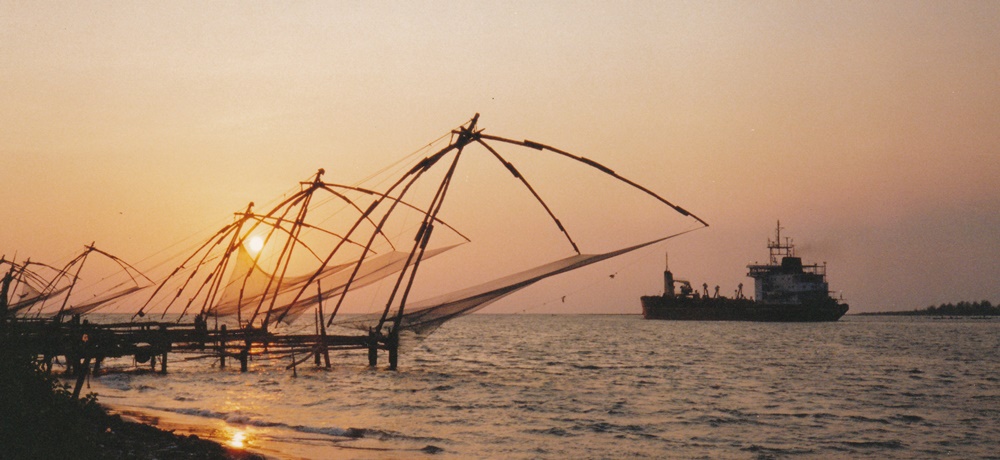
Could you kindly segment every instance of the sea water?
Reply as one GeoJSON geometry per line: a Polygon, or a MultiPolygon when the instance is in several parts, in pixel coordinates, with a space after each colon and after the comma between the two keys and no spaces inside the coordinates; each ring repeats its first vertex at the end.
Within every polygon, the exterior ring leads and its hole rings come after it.
{"type": "Polygon", "coordinates": [[[1000,321],[993,319],[947,319],[849,316],[835,323],[804,324],[646,321],[637,316],[472,315],[449,322],[423,341],[401,352],[399,371],[368,367],[365,352],[333,353],[333,369],[317,368],[310,360],[288,371],[291,358],[253,360],[247,374],[232,365],[221,370],[215,360],[180,361],[184,355],[171,355],[169,374],[112,373],[92,379],[90,391],[98,393],[101,401],[127,413],[143,413],[171,429],[196,433],[279,458],[615,458],[1000,458],[1000,321]]]}

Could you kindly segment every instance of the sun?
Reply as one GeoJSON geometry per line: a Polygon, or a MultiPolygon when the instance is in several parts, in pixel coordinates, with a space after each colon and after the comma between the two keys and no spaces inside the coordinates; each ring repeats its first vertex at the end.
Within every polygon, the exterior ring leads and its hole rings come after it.
{"type": "Polygon", "coordinates": [[[262,249],[264,245],[264,239],[259,236],[252,236],[247,243],[247,247],[251,252],[256,253],[262,249]]]}

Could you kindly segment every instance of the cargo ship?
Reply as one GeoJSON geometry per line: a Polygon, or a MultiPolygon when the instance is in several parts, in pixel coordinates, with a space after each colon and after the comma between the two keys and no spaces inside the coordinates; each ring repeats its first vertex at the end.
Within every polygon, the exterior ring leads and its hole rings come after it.
{"type": "Polygon", "coordinates": [[[775,241],[768,238],[769,264],[749,264],[747,275],[755,280],[755,299],[744,297],[741,283],[731,299],[720,295],[718,285],[713,295],[709,294],[707,284],[703,284],[703,291],[695,291],[688,280],[675,279],[668,266],[664,272],[664,294],[657,296],[642,296],[641,301],[645,319],[709,321],[811,322],[836,321],[848,311],[849,306],[831,296],[826,278],[826,264],[804,265],[801,258],[795,255],[794,245],[788,237],[782,242],[780,220],[777,225],[775,241]]]}

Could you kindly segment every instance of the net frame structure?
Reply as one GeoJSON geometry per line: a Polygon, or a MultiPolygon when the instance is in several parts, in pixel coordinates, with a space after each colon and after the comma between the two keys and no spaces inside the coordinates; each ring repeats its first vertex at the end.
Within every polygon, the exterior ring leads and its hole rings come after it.
{"type": "Polygon", "coordinates": [[[286,350],[295,365],[313,355],[316,359],[330,347],[368,348],[370,365],[375,365],[377,349],[390,351],[390,369],[395,367],[401,337],[424,337],[449,320],[476,311],[544,279],[629,253],[709,225],[702,219],[600,163],[545,144],[490,135],[478,126],[477,114],[442,138],[450,137],[445,146],[423,157],[395,178],[384,191],[324,181],[322,168],[309,180],[300,182],[296,191],[262,213],[255,212],[252,201],[227,224],[197,246],[165,277],[156,283],[122,260],[91,245],[47,281],[29,268],[30,263],[17,264],[0,259],[9,266],[2,283],[1,311],[24,315],[34,306],[40,316],[46,301],[66,294],[54,317],[82,315],[129,298],[146,288],[156,286],[132,316],[132,323],[108,325],[105,329],[136,350],[115,353],[141,355],[162,353],[164,373],[167,353],[177,344],[199,350],[214,342],[216,350],[207,357],[238,358],[244,371],[256,345],[286,350]],[[456,171],[469,146],[481,147],[519,182],[546,213],[575,254],[469,287],[416,302],[410,299],[423,263],[472,240],[439,217],[451,190],[456,171]],[[555,154],[593,169],[651,197],[683,217],[692,219],[699,226],[607,252],[585,253],[543,197],[519,169],[493,146],[497,144],[555,154]],[[94,253],[108,257],[128,275],[127,280],[83,302],[69,302],[86,259],[94,253]],[[383,305],[370,314],[339,315],[350,295],[383,279],[391,286],[383,305]],[[316,305],[316,335],[281,336],[268,331],[277,324],[290,322],[316,305]],[[323,219],[317,210],[333,201],[341,204],[338,210],[353,212],[357,217],[336,219],[338,227],[323,219]],[[180,324],[193,314],[194,323],[174,326],[150,322],[136,330],[137,319],[159,311],[161,321],[171,312],[180,324]],[[336,325],[363,331],[363,336],[328,336],[326,328],[336,325]],[[253,237],[272,248],[265,263],[263,251],[247,251],[253,237]],[[419,223],[400,227],[398,222],[401,215],[416,216],[419,223]],[[236,328],[227,333],[218,318],[234,318],[236,328]],[[10,301],[23,282],[29,299],[10,301]],[[137,347],[149,343],[163,345],[152,352],[137,347]],[[204,321],[215,316],[216,328],[208,331],[204,321]],[[300,271],[303,256],[311,262],[309,271],[300,271]],[[453,236],[448,244],[441,244],[443,231],[453,236]],[[148,337],[151,326],[162,336],[148,337]],[[334,306],[324,310],[323,301],[334,306]],[[298,360],[295,353],[308,353],[298,360]]]}
{"type": "MultiPolygon", "coordinates": [[[[337,320],[337,315],[362,266],[363,256],[356,264],[326,321],[327,325],[340,324],[364,330],[391,343],[398,343],[400,334],[405,332],[419,336],[431,332],[447,320],[476,311],[510,294],[544,279],[633,251],[694,230],[707,227],[707,222],[648,189],[618,174],[613,170],[595,161],[543,144],[527,140],[518,140],[486,134],[478,126],[478,113],[473,118],[451,132],[451,140],[446,146],[422,159],[394,182],[382,197],[396,197],[376,226],[376,231],[380,229],[409,191],[430,170],[439,165],[446,169],[429,204],[424,209],[424,219],[414,236],[407,260],[398,274],[390,295],[381,314],[337,320]],[[438,215],[446,198],[458,164],[466,148],[471,145],[482,146],[528,189],[572,247],[575,255],[476,286],[412,304],[409,299],[421,262],[427,258],[427,250],[438,215]],[[593,168],[647,194],[681,215],[695,220],[699,227],[662,237],[640,244],[609,252],[597,254],[583,254],[566,228],[545,201],[515,165],[502,156],[489,142],[497,142],[560,155],[593,168]]],[[[362,253],[368,252],[376,236],[373,232],[362,253]]],[[[323,270],[335,253],[331,253],[315,276],[323,270]]],[[[296,301],[306,294],[307,285],[302,287],[296,301]]],[[[380,199],[372,203],[372,208],[385,205],[380,199]]]]}

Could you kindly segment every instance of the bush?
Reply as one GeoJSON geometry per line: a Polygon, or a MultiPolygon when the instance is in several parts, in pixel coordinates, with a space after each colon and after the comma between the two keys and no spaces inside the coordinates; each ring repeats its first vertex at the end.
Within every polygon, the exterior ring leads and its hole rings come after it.
{"type": "Polygon", "coordinates": [[[98,456],[98,436],[107,426],[97,422],[107,418],[93,394],[79,400],[74,399],[68,386],[43,372],[39,364],[29,352],[20,349],[10,340],[1,340],[0,345],[0,445],[4,446],[0,454],[0,458],[94,458],[98,456]]]}

